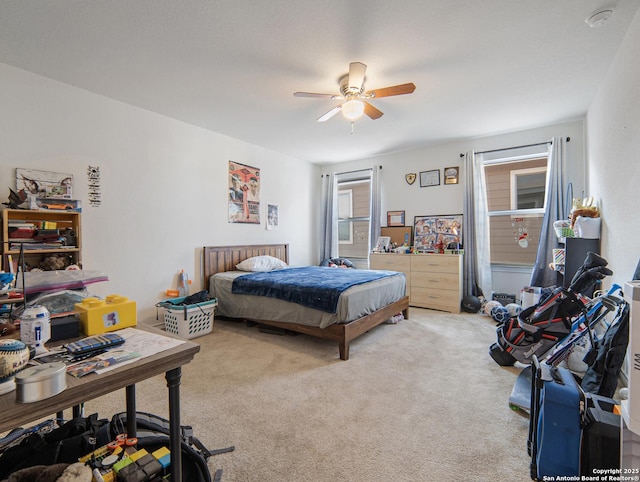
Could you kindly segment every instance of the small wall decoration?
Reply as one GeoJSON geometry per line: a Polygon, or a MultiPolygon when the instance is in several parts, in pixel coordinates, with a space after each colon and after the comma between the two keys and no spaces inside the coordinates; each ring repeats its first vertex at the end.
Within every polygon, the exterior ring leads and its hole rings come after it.
{"type": "Polygon", "coordinates": [[[409,173],[405,175],[405,179],[408,184],[411,185],[414,183],[417,177],[416,173],[409,173]]]}
{"type": "Polygon", "coordinates": [[[278,206],[276,205],[268,204],[267,225],[266,223],[267,230],[278,230],[278,206]]]}
{"type": "Polygon", "coordinates": [[[260,180],[260,169],[230,161],[229,162],[229,197],[228,201],[229,213],[229,223],[239,223],[260,224],[260,204],[259,200],[260,180]]]}
{"type": "Polygon", "coordinates": [[[420,172],[420,187],[424,187],[435,186],[440,185],[440,170],[430,170],[426,171],[420,172]]]}
{"type": "Polygon", "coordinates": [[[463,214],[457,215],[443,215],[415,216],[414,223],[414,246],[418,251],[433,252],[437,251],[440,245],[441,248],[458,250],[463,248],[463,239],[462,226],[463,214]]]}
{"type": "Polygon", "coordinates": [[[101,175],[99,166],[88,166],[87,170],[88,192],[89,204],[94,207],[99,207],[101,203],[101,190],[100,179],[101,175]]]}
{"type": "Polygon", "coordinates": [[[25,189],[27,194],[33,195],[37,198],[55,198],[72,199],[73,195],[73,175],[69,174],[46,171],[35,170],[16,168],[16,187],[18,190],[25,189]]]}
{"type": "Polygon", "coordinates": [[[444,170],[445,184],[458,184],[459,180],[459,167],[446,167],[444,170]]]}
{"type": "Polygon", "coordinates": [[[525,218],[523,217],[517,217],[512,219],[512,226],[514,229],[514,238],[521,248],[527,248],[529,244],[525,218]]]}
{"type": "Polygon", "coordinates": [[[394,226],[405,226],[405,211],[387,211],[387,226],[391,227],[394,226]]]}

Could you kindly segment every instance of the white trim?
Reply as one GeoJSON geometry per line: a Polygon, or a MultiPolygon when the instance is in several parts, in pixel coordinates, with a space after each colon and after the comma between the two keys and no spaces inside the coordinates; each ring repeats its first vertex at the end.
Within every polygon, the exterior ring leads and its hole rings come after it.
{"type": "MultiPolygon", "coordinates": [[[[546,180],[546,176],[547,166],[541,166],[537,167],[527,168],[522,169],[510,170],[510,202],[511,210],[518,210],[517,205],[517,177],[520,175],[534,174],[545,173],[545,182],[546,180]]],[[[543,207],[539,208],[544,213],[544,207],[546,204],[547,195],[546,188],[546,181],[543,187],[544,191],[543,207]]]]}

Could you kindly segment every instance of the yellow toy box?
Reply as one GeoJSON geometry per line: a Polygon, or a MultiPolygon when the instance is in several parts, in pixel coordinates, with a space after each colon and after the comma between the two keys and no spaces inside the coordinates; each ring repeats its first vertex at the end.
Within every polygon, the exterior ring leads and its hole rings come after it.
{"type": "Polygon", "coordinates": [[[80,330],[87,336],[94,335],[117,330],[127,327],[137,326],[137,318],[136,303],[123,296],[113,294],[107,296],[105,300],[101,300],[97,298],[86,298],[82,302],[75,304],[75,309],[77,314],[80,319],[80,330]]]}

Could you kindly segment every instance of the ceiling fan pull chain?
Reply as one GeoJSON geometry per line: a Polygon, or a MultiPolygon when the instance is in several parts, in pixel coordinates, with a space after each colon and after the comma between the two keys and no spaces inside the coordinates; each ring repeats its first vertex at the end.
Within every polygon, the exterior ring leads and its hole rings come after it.
{"type": "Polygon", "coordinates": [[[351,122],[351,135],[354,135],[354,122],[351,122]]]}

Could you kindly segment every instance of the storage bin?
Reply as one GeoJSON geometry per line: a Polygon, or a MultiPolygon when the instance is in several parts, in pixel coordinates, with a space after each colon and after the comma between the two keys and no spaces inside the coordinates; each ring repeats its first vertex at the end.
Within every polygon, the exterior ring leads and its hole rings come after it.
{"type": "Polygon", "coordinates": [[[180,297],[157,304],[164,309],[164,320],[165,330],[170,333],[175,334],[182,338],[189,339],[205,335],[211,333],[213,328],[214,312],[218,301],[214,299],[194,304],[184,305],[179,305],[187,297],[180,297]]]}
{"type": "Polygon", "coordinates": [[[93,297],[83,299],[82,302],[75,304],[75,311],[80,320],[80,331],[88,336],[119,330],[128,327],[133,327],[137,325],[137,319],[136,302],[120,295],[113,294],[107,296],[105,300],[101,300],[93,297]]]}
{"type": "Polygon", "coordinates": [[[555,233],[558,238],[562,242],[563,238],[567,238],[567,237],[571,238],[575,236],[574,230],[571,227],[571,223],[567,220],[559,220],[555,221],[553,225],[555,233]]]}

